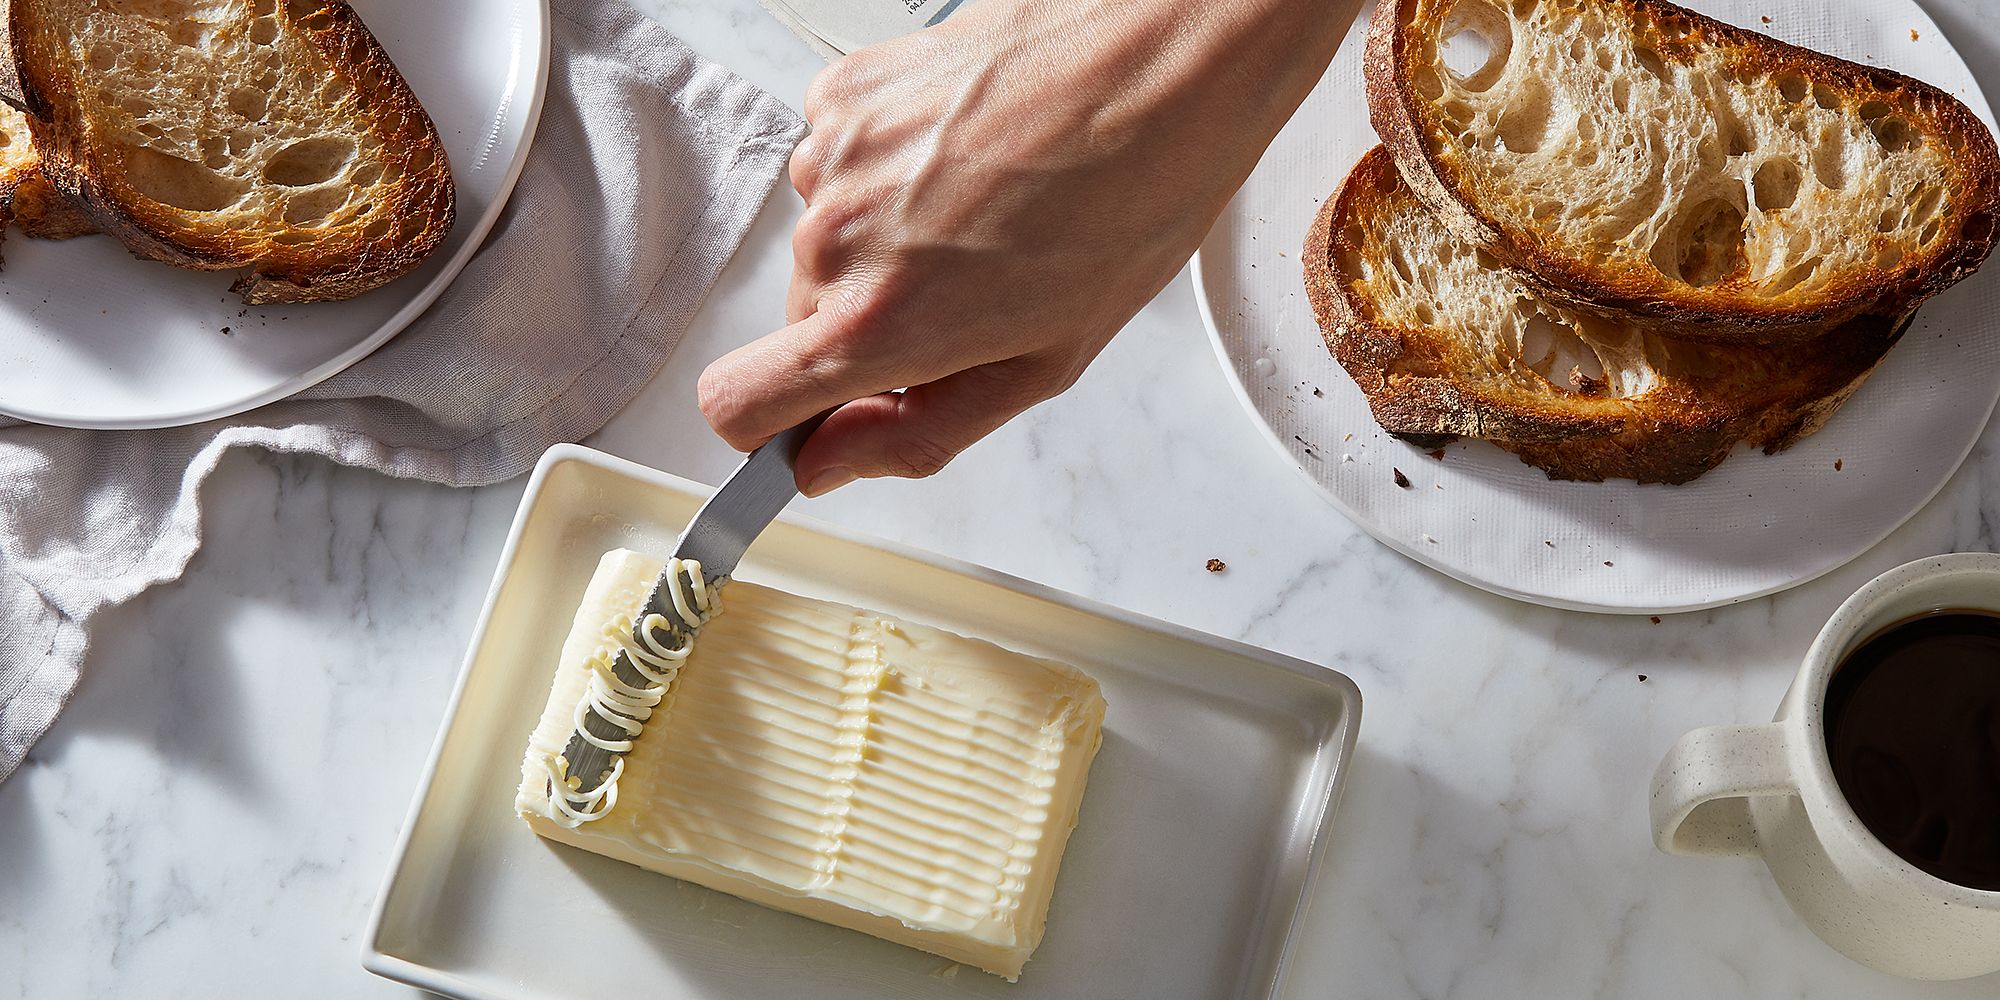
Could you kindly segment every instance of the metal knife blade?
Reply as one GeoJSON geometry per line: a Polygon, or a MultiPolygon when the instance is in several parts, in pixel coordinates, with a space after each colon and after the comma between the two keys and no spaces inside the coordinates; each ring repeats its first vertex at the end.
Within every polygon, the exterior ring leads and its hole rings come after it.
{"type": "MultiPolygon", "coordinates": [[[[674,559],[698,561],[704,581],[712,586],[733,572],[751,543],[797,494],[794,465],[800,447],[824,417],[816,417],[783,432],[753,451],[708,501],[702,505],[674,545],[674,559]]],[[[602,782],[617,755],[573,734],[562,755],[569,761],[568,774],[580,780],[577,793],[593,791],[602,782]]],[[[640,633],[649,614],[664,615],[681,642],[689,641],[694,630],[675,610],[668,594],[674,563],[671,559],[634,620],[634,637],[644,643],[640,633]]],[[[583,715],[585,729],[599,738],[612,741],[627,739],[624,729],[588,710],[583,715]]],[[[651,684],[632,665],[622,650],[613,661],[613,675],[632,687],[644,688],[651,684]]]]}

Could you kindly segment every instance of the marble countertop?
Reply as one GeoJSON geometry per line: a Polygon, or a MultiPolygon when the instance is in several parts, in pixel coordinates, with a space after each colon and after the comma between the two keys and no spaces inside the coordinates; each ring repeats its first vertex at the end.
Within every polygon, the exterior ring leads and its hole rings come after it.
{"type": "MultiPolygon", "coordinates": [[[[1846,569],[1776,598],[1656,622],[1549,611],[1483,594],[1405,560],[1350,525],[1268,446],[1224,383],[1183,275],[1150,304],[1070,393],[1013,423],[928,482],[867,482],[799,507],[820,518],[1336,667],[1356,679],[1367,698],[1360,745],[1288,993],[1294,997],[1994,997],[2000,977],[1952,984],[1905,983],[1855,965],[1823,946],[1794,917],[1758,862],[1671,859],[1650,846],[1644,792],[1655,761],[1679,733],[1702,724],[1768,719],[1818,625],[1853,588],[1891,565],[1941,551],[1994,549],[2000,514],[2000,432],[1990,432],[1964,469],[1920,516],[1846,569]]],[[[407,996],[359,968],[359,939],[522,485],[452,491],[306,460],[256,453],[230,457],[206,488],[208,541],[184,577],[104,616],[76,701],[0,794],[0,996],[407,996]]],[[[735,457],[700,429],[692,388],[705,361],[779,323],[798,200],[779,191],[681,346],[657,381],[590,444],[697,480],[718,481],[735,457]]],[[[714,59],[796,104],[820,61],[750,0],[647,0],[642,4],[714,59]]],[[[2000,95],[2000,15],[1981,0],[1924,0],[1928,10],[2000,95]]]]}

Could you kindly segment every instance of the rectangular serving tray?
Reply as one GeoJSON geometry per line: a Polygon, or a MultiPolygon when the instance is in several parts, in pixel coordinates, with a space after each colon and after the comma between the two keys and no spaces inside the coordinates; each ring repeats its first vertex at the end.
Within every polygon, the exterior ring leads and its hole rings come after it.
{"type": "Polygon", "coordinates": [[[993,571],[791,516],[781,517],[750,549],[737,577],[919,621],[1077,665],[1100,681],[1110,708],[1077,828],[1066,850],[1044,941],[1017,985],[913,950],[767,908],[537,838],[512,811],[522,750],[544,702],[567,625],[601,553],[620,546],[664,554],[710,489],[578,445],[551,448],[533,472],[443,722],[363,940],[363,965],[373,973],[447,996],[495,1000],[571,997],[730,998],[812,997],[816,1000],[954,997],[1058,998],[1277,997],[1354,745],[1361,700],[1352,680],[1331,669],[1106,606],[993,571]]]}

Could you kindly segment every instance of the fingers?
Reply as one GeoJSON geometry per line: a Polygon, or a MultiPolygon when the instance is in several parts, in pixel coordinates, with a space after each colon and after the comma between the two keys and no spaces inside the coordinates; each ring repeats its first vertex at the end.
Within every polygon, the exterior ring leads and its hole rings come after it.
{"type": "Polygon", "coordinates": [[[897,387],[893,374],[875,373],[842,357],[829,342],[830,313],[820,312],[733,351],[707,366],[697,382],[698,406],[715,431],[737,450],[750,451],[779,432],[813,415],[847,401],[897,387]]]}
{"type": "Polygon", "coordinates": [[[976,367],[900,393],[886,393],[855,400],[831,414],[802,447],[796,463],[797,484],[808,497],[821,495],[858,478],[895,477],[918,478],[934,474],[967,448],[1027,408],[1062,391],[1072,379],[1038,358],[1025,357],[976,367]]]}

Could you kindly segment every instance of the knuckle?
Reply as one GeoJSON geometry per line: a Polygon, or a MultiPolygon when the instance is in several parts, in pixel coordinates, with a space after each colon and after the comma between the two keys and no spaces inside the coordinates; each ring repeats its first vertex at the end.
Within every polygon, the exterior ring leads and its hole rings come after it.
{"type": "Polygon", "coordinates": [[[723,365],[711,365],[702,372],[697,381],[697,405],[704,417],[716,431],[733,445],[738,443],[742,433],[742,422],[749,411],[736,381],[723,365]]]}
{"type": "Polygon", "coordinates": [[[809,203],[822,171],[823,163],[823,143],[816,138],[821,134],[816,132],[807,135],[795,148],[789,160],[788,167],[789,176],[794,189],[809,203]]]}
{"type": "Polygon", "coordinates": [[[821,276],[838,273],[853,244],[854,230],[866,213],[862,205],[849,199],[829,196],[815,201],[804,210],[794,230],[792,248],[796,265],[811,274],[821,276]]]}
{"type": "Polygon", "coordinates": [[[839,107],[854,90],[854,78],[862,67],[861,62],[855,55],[848,55],[830,64],[819,72],[810,83],[805,94],[802,107],[808,122],[817,124],[824,113],[830,109],[839,107]]]}

